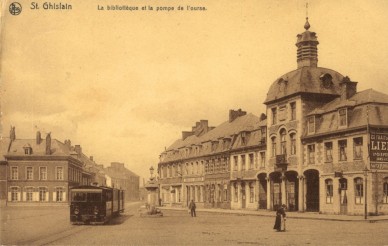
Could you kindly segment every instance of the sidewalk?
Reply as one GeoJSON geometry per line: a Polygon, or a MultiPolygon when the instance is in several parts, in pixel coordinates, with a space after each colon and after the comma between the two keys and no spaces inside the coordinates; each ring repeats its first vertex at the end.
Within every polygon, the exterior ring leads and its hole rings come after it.
{"type": "MultiPolygon", "coordinates": [[[[367,222],[372,223],[380,221],[388,221],[388,215],[370,216],[365,220],[364,216],[356,215],[358,216],[348,215],[340,215],[324,214],[320,214],[317,212],[287,212],[287,218],[300,219],[322,220],[339,221],[367,222]]],[[[275,211],[261,210],[253,211],[255,210],[242,210],[220,209],[215,208],[213,209],[200,208],[196,210],[199,212],[204,212],[224,214],[233,214],[243,216],[258,216],[271,217],[275,217],[275,211]]],[[[158,207],[162,210],[177,210],[186,211],[188,208],[172,207],[158,207]]]]}

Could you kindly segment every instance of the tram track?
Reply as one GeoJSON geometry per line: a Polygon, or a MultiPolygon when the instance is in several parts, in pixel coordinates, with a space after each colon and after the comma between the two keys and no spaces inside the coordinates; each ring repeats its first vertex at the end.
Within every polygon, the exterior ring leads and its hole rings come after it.
{"type": "Polygon", "coordinates": [[[91,229],[94,226],[86,225],[84,226],[72,226],[72,227],[65,230],[48,235],[43,238],[42,237],[29,240],[22,241],[11,243],[13,245],[49,245],[57,241],[73,235],[77,233],[80,233],[91,229]]]}

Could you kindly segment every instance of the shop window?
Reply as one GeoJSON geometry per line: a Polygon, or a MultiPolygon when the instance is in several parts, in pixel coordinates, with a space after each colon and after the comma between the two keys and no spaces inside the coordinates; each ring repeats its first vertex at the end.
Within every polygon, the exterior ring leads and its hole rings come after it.
{"type": "Polygon", "coordinates": [[[26,167],[26,179],[29,180],[33,180],[33,167],[26,167]]]}
{"type": "Polygon", "coordinates": [[[11,167],[11,180],[18,180],[18,167],[11,167]]]}
{"type": "Polygon", "coordinates": [[[307,146],[308,150],[308,158],[309,164],[314,164],[315,162],[315,146],[316,145],[312,144],[307,146]]]}
{"type": "Polygon", "coordinates": [[[339,112],[339,126],[347,126],[347,109],[341,109],[337,112],[339,112]]]}
{"type": "Polygon", "coordinates": [[[388,204],[388,178],[385,178],[385,180],[383,184],[383,203],[388,204]]]}
{"type": "Polygon", "coordinates": [[[339,150],[339,161],[346,161],[347,159],[347,140],[340,140],[339,142],[338,140],[339,150]]]}
{"type": "Polygon", "coordinates": [[[333,181],[332,179],[328,179],[325,181],[326,187],[326,203],[331,204],[333,203],[333,181]]]}
{"type": "Polygon", "coordinates": [[[294,155],[296,154],[296,137],[295,133],[291,133],[293,134],[290,134],[291,147],[291,151],[290,151],[291,153],[289,154],[294,155]]]}
{"type": "Polygon", "coordinates": [[[325,148],[325,162],[332,162],[333,160],[333,146],[332,142],[327,142],[324,144],[325,148]]]}
{"type": "Polygon", "coordinates": [[[355,186],[355,204],[362,204],[363,202],[363,179],[361,178],[357,178],[354,180],[355,186]]]}
{"type": "Polygon", "coordinates": [[[355,138],[353,139],[354,153],[354,159],[362,159],[363,154],[362,150],[363,146],[363,138],[361,137],[357,137],[359,138],[355,138]]]}

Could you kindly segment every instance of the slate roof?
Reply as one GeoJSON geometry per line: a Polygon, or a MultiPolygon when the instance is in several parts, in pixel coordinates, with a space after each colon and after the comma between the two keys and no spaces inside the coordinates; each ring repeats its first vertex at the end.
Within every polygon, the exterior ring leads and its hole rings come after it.
{"type": "Polygon", "coordinates": [[[333,70],[327,68],[317,67],[310,67],[306,66],[287,73],[280,77],[274,82],[273,82],[268,91],[266,99],[264,103],[267,104],[275,100],[296,94],[301,93],[317,93],[331,95],[339,95],[340,89],[340,84],[344,76],[337,72],[333,70]],[[329,74],[332,78],[332,86],[328,87],[323,86],[321,80],[321,76],[325,74],[329,74]]]}
{"type": "MultiPolygon", "coordinates": [[[[25,146],[29,145],[32,149],[32,150],[31,156],[39,156],[46,155],[46,140],[42,139],[40,144],[36,144],[36,139],[15,139],[11,144],[9,151],[6,154],[10,156],[14,156],[25,155],[24,148],[25,146]]],[[[69,155],[71,151],[68,146],[67,146],[63,143],[55,139],[51,139],[51,156],[64,156],[69,155]]]]}
{"type": "MultiPolygon", "coordinates": [[[[371,89],[369,89],[357,93],[347,100],[341,100],[341,98],[337,98],[323,106],[319,112],[320,118],[316,128],[315,134],[312,135],[322,134],[334,132],[344,128],[339,128],[338,109],[345,107],[349,107],[348,116],[348,125],[346,129],[356,128],[366,126],[369,118],[369,124],[372,126],[388,126],[388,95],[371,89]]],[[[307,136],[307,132],[305,131],[303,136],[307,136]]],[[[312,115],[313,113],[308,114],[312,115]]]]}
{"type": "Polygon", "coordinates": [[[260,121],[259,117],[250,113],[237,118],[231,122],[227,121],[221,124],[200,137],[194,135],[190,136],[183,140],[181,139],[176,140],[164,153],[169,153],[163,160],[163,162],[172,161],[182,158],[186,158],[214,153],[222,152],[233,147],[237,148],[242,143],[238,143],[235,141],[241,141],[238,135],[241,132],[246,131],[247,133],[246,147],[259,144],[261,137],[257,131],[261,127],[266,125],[266,120],[260,121]],[[187,154],[178,151],[179,149],[193,146],[194,145],[203,145],[199,152],[191,151],[187,154]],[[205,144],[213,141],[217,143],[214,150],[213,147],[209,147],[205,144]],[[224,143],[229,146],[225,147],[222,141],[224,139],[230,139],[230,142],[224,143]]]}

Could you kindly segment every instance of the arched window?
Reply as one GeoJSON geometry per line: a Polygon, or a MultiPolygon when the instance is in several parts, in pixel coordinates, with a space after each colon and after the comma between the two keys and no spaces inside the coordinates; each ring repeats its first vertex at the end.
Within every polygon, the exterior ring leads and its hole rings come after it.
{"type": "Polygon", "coordinates": [[[290,135],[291,147],[290,151],[291,153],[289,154],[294,155],[296,154],[296,138],[295,133],[291,133],[290,135]]]}
{"type": "Polygon", "coordinates": [[[281,147],[281,153],[282,155],[286,155],[287,153],[287,146],[286,135],[286,131],[287,130],[283,129],[280,131],[281,147]]]}
{"type": "Polygon", "coordinates": [[[325,180],[326,192],[326,203],[330,204],[333,203],[333,180],[331,179],[327,179],[325,180]]]}
{"type": "Polygon", "coordinates": [[[272,137],[274,138],[271,138],[271,153],[272,157],[275,157],[276,155],[276,137],[272,137]]]}
{"type": "Polygon", "coordinates": [[[355,191],[355,203],[358,204],[362,204],[363,202],[363,179],[361,178],[356,178],[354,179],[355,191]]]}
{"type": "Polygon", "coordinates": [[[388,202],[388,177],[384,179],[383,188],[383,203],[387,204],[388,202]]]}

